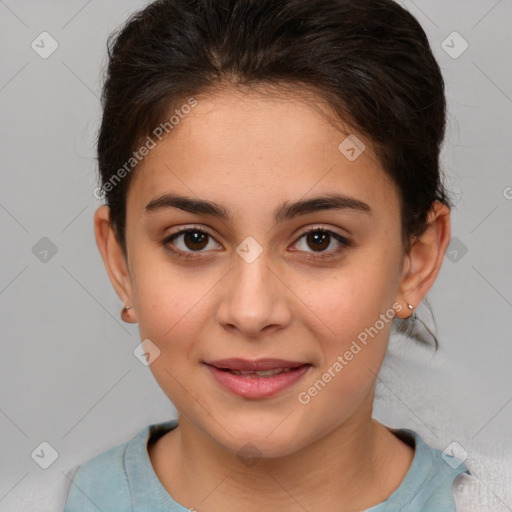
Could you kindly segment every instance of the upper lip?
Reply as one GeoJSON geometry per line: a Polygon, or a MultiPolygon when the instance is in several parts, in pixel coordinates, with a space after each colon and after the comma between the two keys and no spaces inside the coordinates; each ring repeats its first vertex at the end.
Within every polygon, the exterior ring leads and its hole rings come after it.
{"type": "Polygon", "coordinates": [[[254,360],[248,360],[240,358],[232,358],[228,359],[224,359],[206,362],[206,364],[213,366],[219,369],[225,369],[247,371],[260,371],[285,368],[293,368],[310,363],[284,360],[283,359],[269,358],[254,360]]]}

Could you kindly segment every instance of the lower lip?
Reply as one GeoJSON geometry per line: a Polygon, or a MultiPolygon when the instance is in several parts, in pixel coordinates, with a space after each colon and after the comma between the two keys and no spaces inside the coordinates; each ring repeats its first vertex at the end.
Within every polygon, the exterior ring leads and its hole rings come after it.
{"type": "Polygon", "coordinates": [[[294,370],[277,374],[273,376],[244,375],[237,375],[228,371],[221,370],[211,365],[205,365],[209,370],[218,383],[231,392],[242,397],[256,399],[269,397],[274,395],[291,386],[302,378],[308,371],[311,365],[303,365],[294,370]]]}

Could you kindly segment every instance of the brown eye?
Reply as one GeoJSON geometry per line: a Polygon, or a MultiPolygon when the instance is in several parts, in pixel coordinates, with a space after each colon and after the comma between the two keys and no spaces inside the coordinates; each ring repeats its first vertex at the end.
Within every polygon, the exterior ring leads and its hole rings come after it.
{"type": "Polygon", "coordinates": [[[200,250],[205,248],[207,244],[208,235],[206,233],[195,230],[189,230],[183,233],[183,241],[187,247],[194,251],[200,250]]]}
{"type": "Polygon", "coordinates": [[[171,235],[161,242],[162,244],[178,257],[188,258],[196,256],[192,253],[197,253],[198,258],[206,250],[211,242],[211,248],[220,248],[219,244],[215,242],[212,236],[204,230],[197,228],[188,228],[171,235]]]}
{"type": "Polygon", "coordinates": [[[319,228],[311,230],[304,233],[295,244],[299,250],[311,254],[316,257],[315,253],[319,253],[320,257],[324,257],[323,255],[325,252],[325,257],[329,257],[335,255],[352,245],[350,241],[344,237],[332,231],[319,228]],[[334,240],[336,246],[331,250],[327,250],[332,244],[334,240]],[[304,243],[300,242],[304,239],[304,243]]]}
{"type": "Polygon", "coordinates": [[[320,251],[324,250],[329,247],[330,241],[330,235],[324,232],[314,231],[315,232],[310,232],[306,234],[306,240],[310,247],[312,247],[314,251],[320,251]]]}

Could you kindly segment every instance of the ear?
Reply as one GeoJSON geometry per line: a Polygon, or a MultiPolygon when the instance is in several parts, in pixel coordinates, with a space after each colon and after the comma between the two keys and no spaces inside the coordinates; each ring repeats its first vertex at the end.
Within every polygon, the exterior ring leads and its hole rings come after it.
{"type": "Polygon", "coordinates": [[[399,295],[397,298],[401,303],[405,303],[405,308],[401,308],[402,314],[396,315],[405,319],[411,314],[407,304],[411,304],[416,309],[434,283],[443,262],[444,255],[448,247],[451,235],[450,212],[449,207],[436,200],[428,214],[427,227],[422,235],[413,241],[409,254],[404,256],[404,261],[399,295]]]}
{"type": "MultiPolygon", "coordinates": [[[[131,282],[128,265],[121,246],[116,237],[110,222],[110,208],[106,205],[102,205],[96,211],[94,217],[94,226],[96,242],[108,275],[115,290],[125,305],[132,306],[133,302],[131,282]]],[[[131,315],[127,314],[126,317],[131,319],[131,315]]],[[[128,312],[134,312],[131,308],[128,312]]],[[[129,320],[133,322],[136,320],[129,320]]]]}

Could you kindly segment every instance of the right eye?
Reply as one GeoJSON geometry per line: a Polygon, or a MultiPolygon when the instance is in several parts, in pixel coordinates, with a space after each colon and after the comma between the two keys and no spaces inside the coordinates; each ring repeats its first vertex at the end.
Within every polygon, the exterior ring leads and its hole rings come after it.
{"type": "Polygon", "coordinates": [[[206,231],[200,228],[194,227],[190,227],[179,231],[167,237],[162,241],[162,245],[171,251],[177,257],[188,259],[200,257],[199,255],[194,255],[194,253],[202,253],[204,249],[208,246],[208,239],[210,238],[214,246],[219,247],[221,246],[217,243],[213,243],[213,237],[206,231]],[[178,239],[178,243],[174,242],[178,239]]]}

